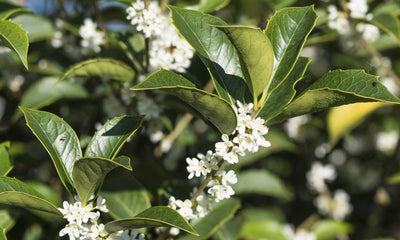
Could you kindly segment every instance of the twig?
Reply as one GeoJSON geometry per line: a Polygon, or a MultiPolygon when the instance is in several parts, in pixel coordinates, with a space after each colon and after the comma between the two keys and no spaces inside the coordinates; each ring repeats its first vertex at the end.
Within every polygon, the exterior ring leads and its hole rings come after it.
{"type": "MultiPolygon", "coordinates": [[[[145,38],[145,49],[146,61],[145,72],[147,73],[149,68],[150,62],[150,38],[145,38]]],[[[149,0],[145,0],[145,9],[147,9],[149,5],[149,0]]]]}
{"type": "Polygon", "coordinates": [[[165,10],[167,3],[168,5],[169,0],[161,0],[160,4],[161,12],[163,13],[165,10]]]}

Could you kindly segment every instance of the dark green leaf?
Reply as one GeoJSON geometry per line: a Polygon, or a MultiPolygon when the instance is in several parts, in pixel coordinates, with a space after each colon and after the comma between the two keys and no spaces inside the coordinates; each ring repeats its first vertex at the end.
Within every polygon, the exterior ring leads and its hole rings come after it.
{"type": "Polygon", "coordinates": [[[126,230],[135,228],[152,227],[163,227],[161,226],[170,227],[175,227],[194,235],[198,235],[197,233],[178,212],[168,207],[162,206],[156,206],[158,207],[153,207],[146,210],[134,217],[135,218],[122,219],[110,222],[105,225],[106,230],[109,232],[113,232],[122,230],[126,230]]]}
{"type": "Polygon", "coordinates": [[[239,200],[234,198],[226,199],[222,201],[216,205],[212,207],[211,211],[204,217],[194,224],[194,227],[200,235],[199,237],[189,235],[187,234],[177,239],[180,240],[203,240],[207,239],[216,231],[226,222],[234,216],[235,212],[239,209],[241,204],[239,200]]]}
{"type": "Polygon", "coordinates": [[[316,235],[317,239],[318,240],[323,240],[334,239],[339,236],[341,235],[350,233],[352,230],[352,226],[349,224],[344,222],[340,222],[332,220],[324,220],[317,222],[312,228],[312,232],[316,235]]]}
{"type": "Polygon", "coordinates": [[[151,75],[144,81],[130,89],[133,90],[162,90],[181,99],[183,101],[191,106],[199,112],[203,117],[211,122],[221,133],[231,134],[236,127],[237,121],[236,115],[230,104],[218,96],[196,88],[189,80],[171,71],[161,70],[151,75]]]}
{"type": "Polygon", "coordinates": [[[75,162],[72,173],[73,178],[75,187],[78,195],[82,203],[86,203],[92,194],[96,195],[100,188],[106,176],[109,172],[117,167],[122,167],[128,170],[132,170],[130,163],[130,159],[124,155],[113,160],[104,158],[96,157],[79,159],[79,160],[75,162]]]}
{"type": "Polygon", "coordinates": [[[28,34],[29,40],[29,42],[34,42],[52,38],[54,34],[56,31],[56,29],[52,22],[47,18],[43,16],[31,14],[23,14],[25,15],[20,15],[14,18],[13,17],[13,22],[15,22],[22,25],[22,28],[26,30],[28,34]]]}
{"type": "Polygon", "coordinates": [[[283,182],[276,176],[266,170],[259,170],[253,169],[255,170],[249,170],[242,172],[238,175],[238,182],[233,187],[234,191],[238,194],[257,194],[287,199],[291,199],[293,196],[291,192],[287,188],[283,182]]]}
{"type": "Polygon", "coordinates": [[[73,195],[74,191],[72,177],[72,172],[75,161],[82,158],[82,154],[78,138],[73,130],[67,123],[57,116],[51,113],[20,107],[20,108],[24,115],[28,126],[45,148],[51,157],[62,182],[69,192],[73,195]]]}
{"type": "Polygon", "coordinates": [[[395,38],[398,42],[399,45],[400,43],[400,22],[397,16],[396,16],[392,13],[381,13],[383,14],[375,15],[374,18],[370,22],[389,34],[390,35],[395,38]]]}
{"type": "Polygon", "coordinates": [[[273,91],[288,75],[294,66],[297,60],[303,46],[309,34],[314,27],[316,22],[317,16],[312,5],[307,7],[286,8],[276,12],[274,16],[269,21],[265,33],[270,40],[274,50],[275,57],[274,66],[274,70],[272,74],[272,81],[269,90],[269,92],[273,91]]]}
{"type": "Polygon", "coordinates": [[[6,176],[12,169],[13,168],[12,163],[9,152],[10,144],[10,142],[4,142],[0,144],[0,176],[6,176]]]}
{"type": "Polygon", "coordinates": [[[28,69],[27,55],[29,43],[27,33],[19,24],[6,20],[0,20],[0,44],[9,48],[15,51],[18,55],[26,69],[28,69]]]}
{"type": "Polygon", "coordinates": [[[311,61],[310,58],[300,57],[296,63],[294,67],[290,73],[286,78],[269,96],[263,106],[259,111],[257,116],[262,118],[267,121],[273,117],[278,114],[291,102],[295,95],[296,91],[294,87],[296,83],[302,79],[305,72],[308,66],[311,61]]]}
{"type": "Polygon", "coordinates": [[[116,80],[129,82],[133,80],[135,73],[133,69],[124,63],[113,59],[103,58],[93,59],[84,61],[74,65],[60,78],[59,82],[71,77],[77,76],[88,77],[103,77],[112,79],[116,80]]]}
{"type": "Polygon", "coordinates": [[[114,159],[123,145],[137,130],[142,124],[143,117],[121,116],[108,121],[102,126],[100,130],[96,132],[87,147],[84,156],[87,157],[98,157],[103,158],[114,159]]]}
{"type": "Polygon", "coordinates": [[[246,89],[246,85],[240,67],[240,63],[238,55],[234,47],[224,33],[209,25],[228,26],[225,22],[218,18],[213,16],[196,11],[183,9],[170,6],[173,22],[179,31],[192,46],[209,71],[213,80],[218,95],[232,104],[236,104],[235,99],[243,101],[246,89]]]}
{"type": "Polygon", "coordinates": [[[234,239],[238,239],[240,231],[241,231],[242,223],[241,221],[235,219],[231,219],[231,220],[227,222],[221,227],[219,229],[212,237],[213,240],[219,240],[234,239]]]}
{"type": "Polygon", "coordinates": [[[243,73],[247,84],[252,94],[254,99],[258,99],[258,96],[269,86],[274,65],[274,54],[271,43],[268,38],[260,29],[247,27],[235,26],[217,27],[224,31],[238,52],[243,73]]]}
{"type": "Polygon", "coordinates": [[[26,184],[14,178],[4,177],[0,177],[0,204],[15,207],[20,207],[25,208],[29,210],[36,210],[43,211],[51,213],[58,215],[62,215],[60,211],[52,204],[48,201],[40,194],[26,184]]]}
{"type": "Polygon", "coordinates": [[[366,73],[362,70],[336,70],[328,73],[315,82],[305,91],[297,97],[276,117],[271,120],[271,124],[282,121],[289,118],[309,113],[323,110],[327,108],[359,102],[380,102],[398,104],[400,103],[399,99],[389,92],[385,86],[379,82],[378,77],[366,73]]]}

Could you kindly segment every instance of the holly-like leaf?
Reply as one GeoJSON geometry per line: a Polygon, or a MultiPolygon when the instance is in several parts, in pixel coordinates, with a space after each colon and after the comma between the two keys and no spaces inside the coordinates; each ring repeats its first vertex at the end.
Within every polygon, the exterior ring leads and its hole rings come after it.
{"type": "Polygon", "coordinates": [[[332,239],[341,235],[350,233],[352,230],[352,226],[348,223],[335,221],[333,220],[323,220],[318,222],[311,228],[312,232],[316,235],[317,239],[318,240],[327,240],[332,239]]]}
{"type": "Polygon", "coordinates": [[[84,157],[99,157],[103,158],[114,159],[123,145],[137,130],[142,124],[143,118],[142,116],[138,117],[130,116],[121,116],[108,121],[95,133],[88,145],[85,152],[84,157]]]}
{"type": "Polygon", "coordinates": [[[224,26],[229,26],[223,21],[216,17],[193,10],[182,9],[174,6],[169,6],[172,13],[173,23],[182,35],[196,51],[196,53],[205,65],[210,73],[214,83],[218,95],[232,104],[236,104],[236,100],[244,101],[244,95],[247,89],[240,66],[240,62],[237,52],[225,34],[211,25],[224,26]]]}
{"type": "Polygon", "coordinates": [[[362,122],[365,117],[374,111],[378,108],[385,105],[385,103],[377,102],[372,102],[370,103],[357,103],[336,107],[331,109],[327,117],[327,125],[330,141],[331,146],[334,146],[344,135],[352,130],[356,127],[362,122]]]}
{"type": "Polygon", "coordinates": [[[113,232],[123,230],[127,230],[135,228],[152,227],[173,227],[177,228],[194,235],[199,235],[187,222],[179,213],[172,209],[168,207],[162,206],[156,206],[158,207],[153,207],[146,210],[136,216],[132,218],[118,220],[110,222],[105,225],[105,229],[109,232],[113,232]]]}
{"type": "Polygon", "coordinates": [[[27,33],[19,24],[6,20],[0,20],[0,44],[9,48],[15,51],[18,55],[26,69],[28,69],[27,55],[29,43],[27,33]]]}
{"type": "Polygon", "coordinates": [[[13,22],[20,24],[21,24],[22,28],[25,29],[28,34],[29,41],[30,43],[39,41],[49,39],[53,37],[56,31],[56,28],[51,20],[43,16],[32,14],[23,14],[13,18],[13,22]]]}
{"type": "Polygon", "coordinates": [[[271,43],[268,38],[260,29],[240,26],[218,26],[218,28],[224,31],[238,52],[243,73],[247,84],[252,94],[254,99],[258,99],[258,96],[269,86],[274,65],[274,54],[271,43]]]}
{"type": "Polygon", "coordinates": [[[197,10],[203,12],[209,12],[216,11],[224,7],[230,3],[230,0],[200,0],[200,2],[196,5],[194,5],[190,6],[190,9],[197,10]]]}
{"type": "Polygon", "coordinates": [[[87,77],[103,77],[125,82],[129,82],[133,80],[135,75],[135,71],[130,67],[124,63],[115,59],[101,58],[94,59],[88,60],[78,63],[73,66],[61,77],[59,81],[62,81],[68,78],[76,76],[87,77]]]}
{"type": "Polygon", "coordinates": [[[294,196],[288,189],[284,183],[278,177],[271,173],[266,170],[259,170],[253,169],[255,170],[249,170],[241,172],[238,176],[238,182],[233,187],[236,194],[258,194],[267,196],[271,196],[286,199],[290,199],[294,196]]]}
{"type": "Polygon", "coordinates": [[[78,159],[82,158],[82,154],[78,138],[73,130],[67,123],[57,116],[51,113],[37,110],[33,110],[28,108],[20,107],[25,117],[26,123],[47,151],[52,159],[61,180],[68,191],[72,194],[74,193],[72,174],[74,164],[78,159]]]}
{"type": "Polygon", "coordinates": [[[82,203],[86,203],[92,194],[97,195],[98,192],[106,176],[109,172],[117,167],[122,167],[128,170],[132,170],[129,157],[122,156],[116,158],[113,160],[104,158],[96,157],[88,157],[80,159],[75,162],[72,174],[76,191],[82,203]]]}
{"type": "Polygon", "coordinates": [[[231,199],[226,199],[215,205],[207,215],[194,224],[194,227],[200,235],[198,236],[193,236],[187,234],[177,239],[180,240],[204,240],[209,238],[216,231],[234,216],[235,212],[239,209],[241,204],[239,200],[234,198],[229,198],[231,199]]]}
{"type": "Polygon", "coordinates": [[[308,66],[311,61],[310,58],[300,57],[293,68],[288,77],[273,91],[271,93],[260,110],[257,114],[257,116],[262,118],[267,121],[278,114],[291,102],[294,97],[296,93],[295,84],[302,79],[305,72],[308,66]]]}
{"type": "Polygon", "coordinates": [[[273,91],[289,74],[297,61],[298,57],[305,42],[309,34],[314,27],[316,23],[317,16],[312,5],[307,7],[300,7],[286,8],[276,12],[274,16],[270,19],[266,28],[265,33],[268,37],[273,47],[275,57],[274,66],[271,83],[269,88],[269,92],[273,91]]]}
{"type": "Polygon", "coordinates": [[[0,204],[1,204],[13,207],[20,207],[24,208],[28,210],[37,210],[52,213],[58,215],[62,215],[60,211],[51,203],[47,200],[40,194],[26,184],[14,178],[6,177],[0,177],[0,204]]]}
{"type": "Polygon", "coordinates": [[[286,119],[305,114],[323,110],[332,107],[359,102],[379,102],[396,104],[400,104],[400,99],[391,94],[383,84],[379,82],[378,77],[366,73],[362,70],[337,70],[327,73],[315,82],[306,90],[292,101],[281,113],[270,121],[270,124],[282,121],[286,119]]]}
{"type": "Polygon", "coordinates": [[[10,144],[10,142],[4,142],[0,144],[0,176],[6,176],[12,169],[13,168],[12,163],[9,152],[10,144]]]}
{"type": "Polygon", "coordinates": [[[230,104],[218,96],[200,89],[195,88],[195,85],[182,76],[171,71],[161,70],[151,74],[146,80],[130,89],[133,90],[161,90],[177,97],[198,111],[202,116],[204,118],[211,122],[220,132],[228,134],[232,133],[236,127],[237,121],[236,115],[230,104]]]}
{"type": "MultiPolygon", "coordinates": [[[[62,99],[80,99],[87,98],[89,95],[88,91],[80,84],[75,82],[66,81],[60,83],[56,85],[58,79],[54,77],[45,77],[32,84],[26,91],[21,98],[19,106],[26,107],[36,109],[42,108],[62,99]]],[[[14,120],[18,119],[21,115],[21,112],[16,112],[13,117],[14,120]]]]}

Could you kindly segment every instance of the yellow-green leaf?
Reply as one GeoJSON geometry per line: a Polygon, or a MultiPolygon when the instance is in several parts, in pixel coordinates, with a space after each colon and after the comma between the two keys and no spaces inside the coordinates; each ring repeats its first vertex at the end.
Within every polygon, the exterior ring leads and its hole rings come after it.
{"type": "Polygon", "coordinates": [[[18,55],[26,69],[28,69],[28,64],[27,57],[29,42],[28,38],[27,33],[19,24],[6,20],[0,20],[0,44],[9,48],[15,51],[18,55]]]}

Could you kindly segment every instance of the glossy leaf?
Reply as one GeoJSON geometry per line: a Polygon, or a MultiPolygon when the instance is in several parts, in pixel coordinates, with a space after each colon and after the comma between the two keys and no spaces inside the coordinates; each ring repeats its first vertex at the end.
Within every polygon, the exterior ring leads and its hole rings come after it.
{"type": "Polygon", "coordinates": [[[78,138],[73,130],[67,123],[57,116],[51,113],[20,107],[25,117],[26,122],[28,126],[45,148],[51,157],[62,182],[69,192],[73,194],[74,192],[72,177],[72,171],[75,161],[82,158],[82,154],[78,138]]]}
{"type": "Polygon", "coordinates": [[[13,18],[13,22],[15,22],[22,25],[22,28],[26,30],[28,34],[29,42],[35,42],[51,38],[53,37],[55,32],[56,32],[56,28],[51,20],[43,16],[31,14],[23,14],[13,18]]]}
{"type": "Polygon", "coordinates": [[[11,209],[3,209],[1,210],[0,211],[0,228],[2,228],[3,229],[5,233],[12,229],[16,222],[16,220],[18,216],[19,215],[17,210],[11,209]]]}
{"type": "Polygon", "coordinates": [[[278,114],[291,102],[294,97],[296,93],[295,84],[302,79],[306,70],[308,66],[311,61],[310,58],[300,57],[296,63],[294,67],[288,76],[269,96],[263,106],[258,113],[257,116],[262,118],[267,121],[278,114]]]}
{"type": "Polygon", "coordinates": [[[13,168],[12,163],[9,152],[10,146],[10,142],[4,142],[0,144],[0,176],[6,176],[12,169],[13,168]]]}
{"type": "Polygon", "coordinates": [[[138,189],[129,190],[109,191],[100,192],[102,196],[107,199],[106,204],[110,215],[115,219],[129,218],[138,214],[146,209],[151,207],[150,199],[147,193],[143,190],[138,189]]]}
{"type": "Polygon", "coordinates": [[[52,204],[48,201],[40,194],[26,184],[14,178],[6,177],[0,177],[0,204],[1,204],[13,207],[20,207],[25,208],[29,210],[37,210],[52,213],[58,215],[62,215],[60,211],[52,204]]]}
{"type": "Polygon", "coordinates": [[[239,58],[235,48],[224,33],[210,25],[227,26],[225,22],[218,18],[213,16],[196,11],[170,6],[173,22],[181,34],[196,51],[196,53],[205,65],[210,73],[214,83],[218,95],[232,104],[236,104],[236,100],[244,100],[244,95],[246,90],[246,86],[240,66],[239,58]]]}
{"type": "Polygon", "coordinates": [[[341,235],[350,233],[352,230],[352,226],[349,224],[344,222],[340,222],[332,220],[323,220],[318,222],[311,228],[312,232],[316,235],[317,239],[318,240],[327,240],[332,239],[341,235]]]}
{"type": "Polygon", "coordinates": [[[113,59],[103,58],[93,59],[84,61],[74,65],[60,78],[60,82],[68,78],[76,76],[87,77],[103,77],[112,79],[116,80],[129,82],[133,80],[135,73],[133,69],[124,63],[113,59]]]}
{"type": "Polygon", "coordinates": [[[229,198],[231,199],[226,199],[215,205],[207,215],[194,224],[194,227],[200,235],[198,236],[193,236],[187,234],[177,239],[180,240],[203,240],[207,239],[230,219],[234,216],[235,212],[239,209],[241,204],[239,200],[234,198],[229,198]]]}
{"type": "Polygon", "coordinates": [[[383,13],[378,15],[374,15],[374,18],[370,22],[378,27],[393,37],[397,40],[398,44],[400,44],[400,22],[397,16],[392,13],[383,13]]]}
{"type": "Polygon", "coordinates": [[[105,225],[105,229],[109,232],[113,232],[122,230],[126,230],[135,228],[152,227],[175,227],[182,230],[194,235],[198,235],[197,233],[178,212],[168,207],[162,206],[156,206],[158,207],[153,207],[146,210],[136,216],[132,218],[118,220],[110,222],[105,225]]]}
{"type": "Polygon", "coordinates": [[[86,203],[92,194],[96,195],[100,188],[106,176],[109,172],[117,167],[122,167],[128,170],[132,170],[129,157],[121,156],[113,160],[99,157],[83,158],[75,162],[72,174],[76,191],[82,203],[86,203]]]}
{"type": "Polygon", "coordinates": [[[191,6],[190,9],[196,10],[204,12],[209,12],[216,11],[224,7],[230,3],[230,0],[200,0],[200,2],[196,5],[191,6]]]}
{"type": "Polygon", "coordinates": [[[27,33],[19,24],[6,20],[0,20],[0,44],[9,48],[15,51],[18,55],[26,69],[28,69],[27,53],[28,51],[29,42],[28,38],[27,33]]]}
{"type": "Polygon", "coordinates": [[[327,125],[330,141],[331,146],[334,146],[344,135],[348,133],[360,124],[366,116],[367,116],[378,108],[385,105],[385,103],[375,102],[369,103],[357,103],[336,107],[331,109],[327,117],[327,125]]]}
{"type": "Polygon", "coordinates": [[[279,115],[271,120],[272,123],[279,122],[289,118],[309,113],[323,110],[332,107],[359,102],[380,102],[398,104],[400,103],[399,99],[389,92],[385,86],[379,82],[378,77],[366,73],[362,70],[337,70],[327,73],[315,82],[306,90],[292,101],[279,115]]]}
{"type": "Polygon", "coordinates": [[[266,28],[265,33],[270,40],[275,54],[274,69],[272,76],[272,81],[269,88],[269,92],[273,91],[288,75],[294,66],[309,34],[314,27],[316,23],[317,16],[312,5],[307,7],[286,8],[276,12],[274,16],[270,19],[266,28]]]}
{"type": "Polygon", "coordinates": [[[287,188],[283,182],[276,176],[266,170],[259,170],[253,169],[255,170],[249,170],[241,172],[238,176],[238,182],[233,187],[236,194],[257,194],[276,197],[286,199],[291,199],[293,196],[291,192],[287,188]]]}
{"type": "Polygon", "coordinates": [[[253,240],[265,239],[272,240],[288,240],[285,236],[282,231],[282,226],[280,223],[273,221],[268,221],[252,220],[250,221],[246,221],[243,226],[242,229],[240,236],[246,239],[253,240]]]}
{"type": "Polygon", "coordinates": [[[25,13],[30,12],[30,10],[17,5],[10,2],[4,1],[0,1],[0,20],[5,20],[11,17],[21,13],[25,13]]]}
{"type": "MultiPolygon", "coordinates": [[[[88,91],[80,84],[75,82],[66,81],[60,83],[56,85],[58,79],[54,77],[46,77],[37,81],[30,86],[23,95],[20,102],[19,106],[26,107],[36,109],[42,108],[62,99],[80,99],[87,98],[89,95],[88,91]]],[[[17,119],[21,116],[21,112],[16,112],[13,117],[13,119],[17,119]]]]}
{"type": "Polygon", "coordinates": [[[274,65],[274,54],[271,43],[268,38],[260,29],[240,26],[233,26],[219,27],[218,28],[225,32],[232,43],[238,52],[243,73],[247,84],[252,94],[254,99],[258,99],[258,96],[269,86],[274,65]]]}
{"type": "Polygon", "coordinates": [[[135,86],[130,90],[161,90],[177,97],[198,111],[203,117],[209,121],[222,133],[231,134],[236,127],[237,121],[236,115],[230,104],[218,96],[202,90],[195,88],[194,84],[182,76],[167,70],[161,70],[149,76],[146,80],[135,86]]]}
{"type": "Polygon", "coordinates": [[[103,158],[114,159],[125,142],[136,132],[138,128],[142,125],[143,117],[121,116],[108,121],[95,133],[88,145],[85,152],[84,157],[98,157],[103,158]]]}

